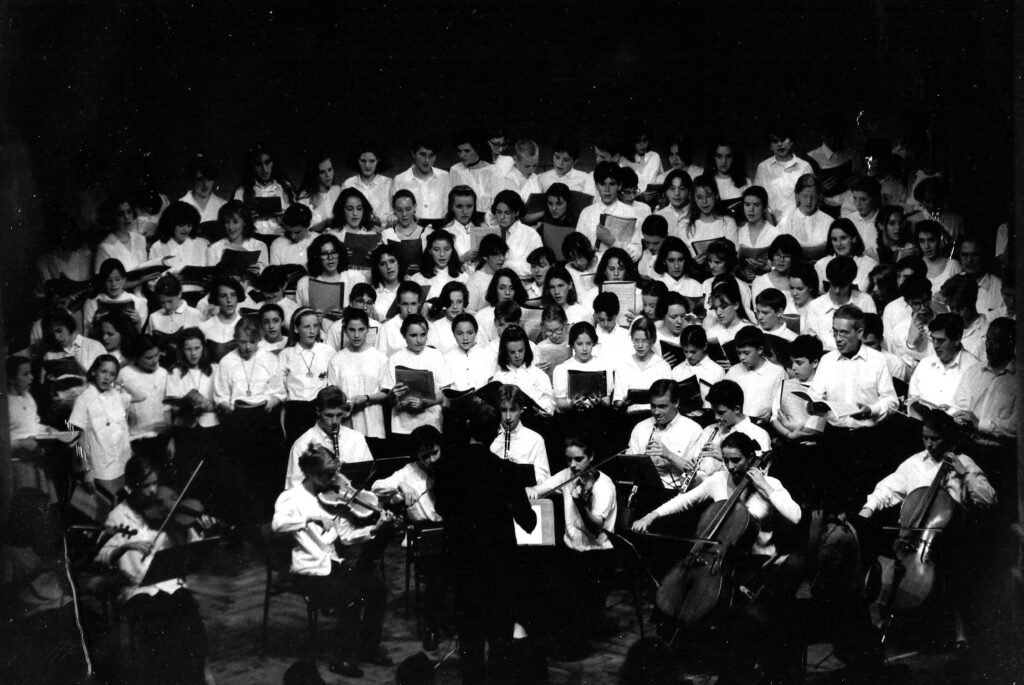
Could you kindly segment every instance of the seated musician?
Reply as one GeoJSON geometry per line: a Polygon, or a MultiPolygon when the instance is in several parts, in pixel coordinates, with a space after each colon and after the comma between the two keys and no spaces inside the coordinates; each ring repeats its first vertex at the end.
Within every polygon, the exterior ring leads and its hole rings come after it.
{"type": "MultiPolygon", "coordinates": [[[[921,433],[925,449],[903,461],[895,471],[880,481],[866,500],[859,515],[866,519],[884,509],[901,505],[915,489],[930,487],[943,464],[949,465],[950,471],[944,476],[941,486],[955,502],[973,511],[989,509],[996,503],[997,495],[985,474],[971,458],[955,451],[960,432],[954,419],[940,410],[931,410],[925,415],[921,433]]],[[[955,609],[956,645],[966,645],[966,633],[962,619],[964,609],[970,606],[968,589],[971,584],[966,575],[978,562],[978,555],[967,552],[963,544],[944,546],[948,554],[947,588],[955,609]]]]}
{"type": "Polygon", "coordinates": [[[771,586],[770,595],[783,601],[782,605],[749,605],[749,611],[741,611],[731,617],[731,634],[718,683],[748,683],[756,662],[770,676],[765,682],[792,682],[784,675],[800,661],[794,655],[791,642],[785,628],[784,613],[788,600],[792,599],[800,582],[796,566],[787,565],[788,573],[769,574],[779,556],[773,540],[775,523],[797,524],[802,516],[800,508],[777,479],[766,476],[762,467],[752,465],[759,445],[747,435],[735,431],[722,441],[721,450],[726,470],[713,473],[689,492],[681,493],[634,523],[633,531],[643,533],[659,518],[686,511],[703,502],[723,502],[748,478],[753,491],[743,502],[748,513],[761,524],[749,554],[736,568],[733,583],[747,598],[757,595],[763,586],[771,586]]]}
{"type": "Polygon", "coordinates": [[[567,581],[558,594],[557,623],[564,628],[555,632],[566,636],[565,651],[570,658],[582,658],[588,653],[587,638],[602,621],[606,594],[605,581],[614,565],[613,547],[607,533],[614,530],[617,508],[615,484],[610,477],[593,468],[594,445],[583,435],[566,437],[565,451],[569,466],[532,488],[527,488],[527,495],[532,499],[544,497],[560,488],[565,519],[564,543],[568,551],[562,575],[567,581]]]}
{"type": "MultiPolygon", "coordinates": [[[[649,511],[678,493],[683,483],[682,477],[694,466],[690,458],[696,454],[700,428],[694,421],[679,414],[678,408],[679,392],[676,383],[669,379],[661,379],[652,384],[649,392],[652,417],[639,422],[632,430],[627,451],[633,455],[644,454],[649,455],[662,481],[662,489],[657,492],[643,493],[639,504],[641,511],[649,511]]],[[[693,480],[700,479],[698,474],[693,480]]]]}
{"type": "Polygon", "coordinates": [[[364,435],[341,424],[351,415],[351,406],[344,393],[337,386],[327,386],[318,392],[315,401],[316,422],[311,428],[300,435],[293,444],[290,451],[285,482],[285,489],[302,484],[303,475],[297,461],[311,445],[318,445],[327,449],[342,463],[353,463],[373,460],[364,435]]]}
{"type": "Polygon", "coordinates": [[[379,649],[385,609],[385,586],[372,561],[357,544],[384,541],[394,519],[388,511],[382,512],[374,524],[369,524],[353,510],[341,505],[333,512],[325,508],[318,496],[349,484],[340,473],[340,464],[328,450],[321,445],[311,444],[297,462],[304,477],[301,483],[286,490],[277,498],[272,524],[274,533],[292,533],[295,543],[292,552],[291,571],[303,593],[320,606],[333,608],[336,612],[335,653],[329,667],[332,672],[351,678],[361,677],[363,673],[358,662],[387,666],[391,662],[379,649]]]}
{"type": "Polygon", "coordinates": [[[734,380],[723,380],[713,385],[708,391],[707,400],[711,406],[716,422],[703,429],[697,443],[698,449],[694,458],[701,460],[700,471],[708,474],[721,469],[721,445],[724,439],[734,433],[745,434],[757,443],[759,452],[769,451],[771,443],[770,437],[766,431],[754,423],[743,412],[745,397],[743,389],[734,380]]]}
{"type": "MultiPolygon", "coordinates": [[[[201,534],[192,527],[184,529],[171,522],[158,537],[157,533],[167,514],[167,508],[158,494],[161,476],[158,464],[152,457],[132,456],[125,466],[125,490],[128,496],[110,512],[105,522],[106,528],[122,528],[106,542],[97,555],[97,561],[114,568],[127,583],[120,591],[117,601],[132,626],[132,644],[139,650],[136,655],[139,679],[129,681],[171,684],[213,682],[206,664],[207,644],[205,631],[196,601],[181,577],[142,586],[156,552],[199,539],[201,534]]],[[[204,531],[213,521],[204,516],[198,522],[204,531]]]]}
{"type": "MultiPolygon", "coordinates": [[[[400,501],[404,504],[406,515],[411,527],[436,528],[442,520],[436,509],[433,493],[434,468],[440,458],[442,438],[440,433],[435,427],[426,425],[415,428],[410,435],[413,443],[413,455],[416,460],[407,464],[390,476],[376,481],[371,486],[371,490],[381,498],[400,501]]],[[[444,594],[443,571],[439,555],[428,555],[421,553],[417,558],[418,572],[423,580],[423,602],[425,629],[422,647],[429,652],[438,647],[438,633],[439,615],[444,594]]]]}

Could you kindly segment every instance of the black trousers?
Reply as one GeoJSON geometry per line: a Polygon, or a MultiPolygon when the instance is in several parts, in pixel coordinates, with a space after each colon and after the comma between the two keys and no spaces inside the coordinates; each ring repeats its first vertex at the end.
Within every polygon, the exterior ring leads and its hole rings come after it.
{"type": "Polygon", "coordinates": [[[514,589],[509,572],[510,563],[493,560],[489,564],[483,560],[467,563],[461,560],[451,562],[460,647],[460,663],[463,682],[468,684],[485,682],[485,672],[489,671],[492,678],[508,672],[508,656],[513,634],[513,605],[514,589]],[[489,659],[485,662],[485,646],[489,646],[489,659]]]}
{"type": "Polygon", "coordinates": [[[246,514],[249,520],[255,521],[272,514],[274,502],[284,487],[287,459],[287,451],[284,446],[277,411],[268,412],[259,409],[243,411],[236,410],[225,418],[223,425],[224,451],[230,464],[235,464],[255,506],[246,514]]]}
{"type": "Polygon", "coordinates": [[[286,445],[290,445],[303,433],[314,425],[316,421],[315,403],[311,401],[297,401],[289,400],[284,403],[284,417],[283,421],[286,445]]]}
{"type": "Polygon", "coordinates": [[[374,564],[344,563],[334,563],[328,576],[295,575],[296,585],[320,608],[334,609],[336,617],[335,643],[334,648],[336,657],[342,660],[361,661],[376,654],[381,639],[386,597],[386,590],[383,579],[376,573],[374,564]]]}
{"type": "Polygon", "coordinates": [[[172,594],[161,592],[154,595],[137,595],[126,602],[124,609],[131,631],[133,648],[128,683],[160,685],[202,685],[207,651],[206,635],[196,602],[188,589],[180,589],[172,594]]]}

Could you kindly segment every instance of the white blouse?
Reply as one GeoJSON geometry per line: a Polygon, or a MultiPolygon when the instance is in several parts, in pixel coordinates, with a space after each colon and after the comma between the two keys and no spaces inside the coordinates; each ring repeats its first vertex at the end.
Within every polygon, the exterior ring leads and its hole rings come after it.
{"type": "MultiPolygon", "coordinates": [[[[332,355],[328,369],[328,384],[339,387],[350,401],[359,395],[372,395],[381,391],[386,377],[387,357],[377,349],[365,346],[358,353],[345,348],[332,355]]],[[[361,433],[366,437],[383,439],[385,435],[384,413],[381,404],[373,404],[351,415],[344,424],[361,433]]]]}
{"type": "Polygon", "coordinates": [[[103,480],[114,480],[123,475],[125,465],[131,456],[127,410],[132,398],[127,393],[113,388],[101,393],[91,382],[75,402],[69,422],[84,430],[83,443],[96,478],[103,480]]]}
{"type": "MultiPolygon", "coordinates": [[[[207,375],[197,368],[190,369],[183,375],[179,368],[175,368],[168,377],[166,396],[170,398],[181,398],[189,394],[192,390],[196,390],[202,397],[212,403],[214,399],[213,386],[213,378],[216,371],[216,365],[212,366],[211,374],[207,375]]],[[[176,411],[174,425],[188,427],[197,426],[205,428],[219,425],[219,419],[215,410],[201,412],[197,415],[185,415],[176,411]]]]}
{"type": "Polygon", "coordinates": [[[287,400],[309,402],[313,401],[320,390],[328,385],[328,369],[335,350],[325,343],[315,342],[310,350],[298,345],[294,345],[283,348],[277,356],[280,366],[280,372],[283,376],[287,400]]]}

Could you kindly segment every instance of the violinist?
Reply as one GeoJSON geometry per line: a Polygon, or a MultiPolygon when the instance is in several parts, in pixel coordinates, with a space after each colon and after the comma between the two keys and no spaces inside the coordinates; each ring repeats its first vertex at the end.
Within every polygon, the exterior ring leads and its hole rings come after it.
{"type": "Polygon", "coordinates": [[[126,582],[117,599],[131,625],[140,679],[129,681],[168,684],[213,682],[206,663],[207,645],[205,631],[196,601],[181,577],[149,585],[141,585],[156,552],[176,545],[198,540],[213,522],[209,517],[198,518],[195,526],[182,527],[181,522],[168,521],[162,532],[158,533],[169,512],[169,504],[160,491],[161,472],[155,459],[137,454],[128,460],[125,469],[125,489],[128,497],[110,512],[105,523],[107,529],[119,529],[98,552],[97,561],[114,568],[126,582]]]}
{"type": "Polygon", "coordinates": [[[353,463],[373,460],[365,438],[363,434],[341,424],[350,417],[352,408],[344,392],[335,386],[328,386],[318,391],[315,400],[316,423],[298,437],[290,449],[285,484],[285,489],[302,484],[303,476],[298,464],[299,458],[306,453],[310,445],[318,445],[330,451],[340,463],[353,463]]]}
{"type": "MultiPolygon", "coordinates": [[[[389,477],[375,481],[370,489],[382,499],[402,502],[411,528],[436,528],[440,525],[441,517],[436,510],[433,489],[435,468],[441,456],[441,433],[433,426],[425,425],[414,428],[410,435],[413,445],[414,461],[404,466],[389,477]]],[[[440,555],[425,554],[422,550],[415,560],[423,580],[422,590],[425,628],[422,647],[428,652],[438,648],[440,610],[445,595],[444,570],[440,555]]]]}
{"type": "Polygon", "coordinates": [[[602,621],[606,592],[606,581],[615,563],[613,548],[607,533],[614,530],[617,508],[615,484],[610,477],[593,467],[594,446],[587,437],[580,435],[565,438],[565,453],[569,466],[535,487],[527,488],[527,496],[536,500],[560,489],[565,517],[564,543],[567,549],[558,574],[568,582],[555,593],[557,618],[555,622],[555,634],[565,636],[564,652],[572,661],[586,657],[588,637],[602,621]]]}
{"type": "Polygon", "coordinates": [[[384,582],[371,563],[367,562],[352,546],[384,537],[391,528],[395,517],[383,510],[371,525],[351,507],[325,505],[326,495],[349,485],[340,472],[340,464],[326,448],[312,443],[297,461],[304,478],[300,484],[288,488],[277,498],[272,524],[274,533],[291,533],[294,539],[291,567],[297,586],[319,606],[333,608],[337,618],[334,659],[329,664],[330,671],[349,678],[358,678],[364,674],[358,663],[388,666],[391,660],[379,651],[386,599],[384,582]]]}
{"type": "MultiPolygon", "coordinates": [[[[785,600],[792,599],[799,581],[794,569],[787,575],[771,575],[767,572],[779,558],[773,539],[773,529],[776,523],[798,524],[801,517],[801,509],[778,480],[766,475],[763,468],[751,466],[759,447],[756,441],[744,433],[734,432],[721,441],[721,454],[726,470],[715,472],[689,492],[680,494],[635,522],[633,532],[644,533],[656,519],[685,511],[703,502],[717,502],[728,500],[735,490],[747,481],[752,489],[741,501],[751,516],[761,524],[747,556],[735,565],[733,584],[743,594],[749,597],[758,595],[761,588],[770,579],[774,588],[772,594],[785,600]]],[[[784,611],[766,616],[765,607],[759,607],[754,611],[741,611],[730,617],[732,634],[718,683],[744,682],[744,672],[748,680],[756,661],[765,671],[774,672],[778,679],[770,682],[789,682],[782,673],[795,666],[792,651],[779,648],[784,644],[784,611]]]]}
{"type": "MultiPolygon", "coordinates": [[[[971,458],[955,451],[960,434],[954,419],[940,410],[931,410],[924,418],[921,434],[925,449],[907,459],[891,474],[882,479],[867,498],[859,514],[866,519],[883,509],[901,505],[910,493],[919,488],[929,488],[943,465],[949,466],[940,485],[958,505],[976,512],[989,509],[996,503],[996,492],[983,472],[971,458]]],[[[970,582],[966,576],[978,561],[978,556],[964,547],[979,536],[960,534],[956,543],[947,540],[943,546],[947,565],[938,570],[946,572],[947,597],[954,603],[956,633],[955,642],[958,647],[966,646],[967,640],[962,611],[970,606],[970,582]]]]}

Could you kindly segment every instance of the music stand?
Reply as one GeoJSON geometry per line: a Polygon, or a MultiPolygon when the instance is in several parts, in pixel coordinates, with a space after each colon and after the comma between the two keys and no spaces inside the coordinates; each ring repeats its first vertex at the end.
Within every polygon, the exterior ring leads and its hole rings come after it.
{"type": "Polygon", "coordinates": [[[151,585],[168,580],[183,578],[190,572],[194,573],[198,566],[198,558],[200,552],[220,541],[220,536],[214,536],[193,542],[168,548],[155,552],[144,577],[138,585],[142,586],[151,585]]]}
{"type": "Polygon", "coordinates": [[[641,488],[650,488],[658,490],[664,487],[662,480],[650,456],[645,454],[624,454],[617,458],[622,459],[627,479],[641,488]]]}

